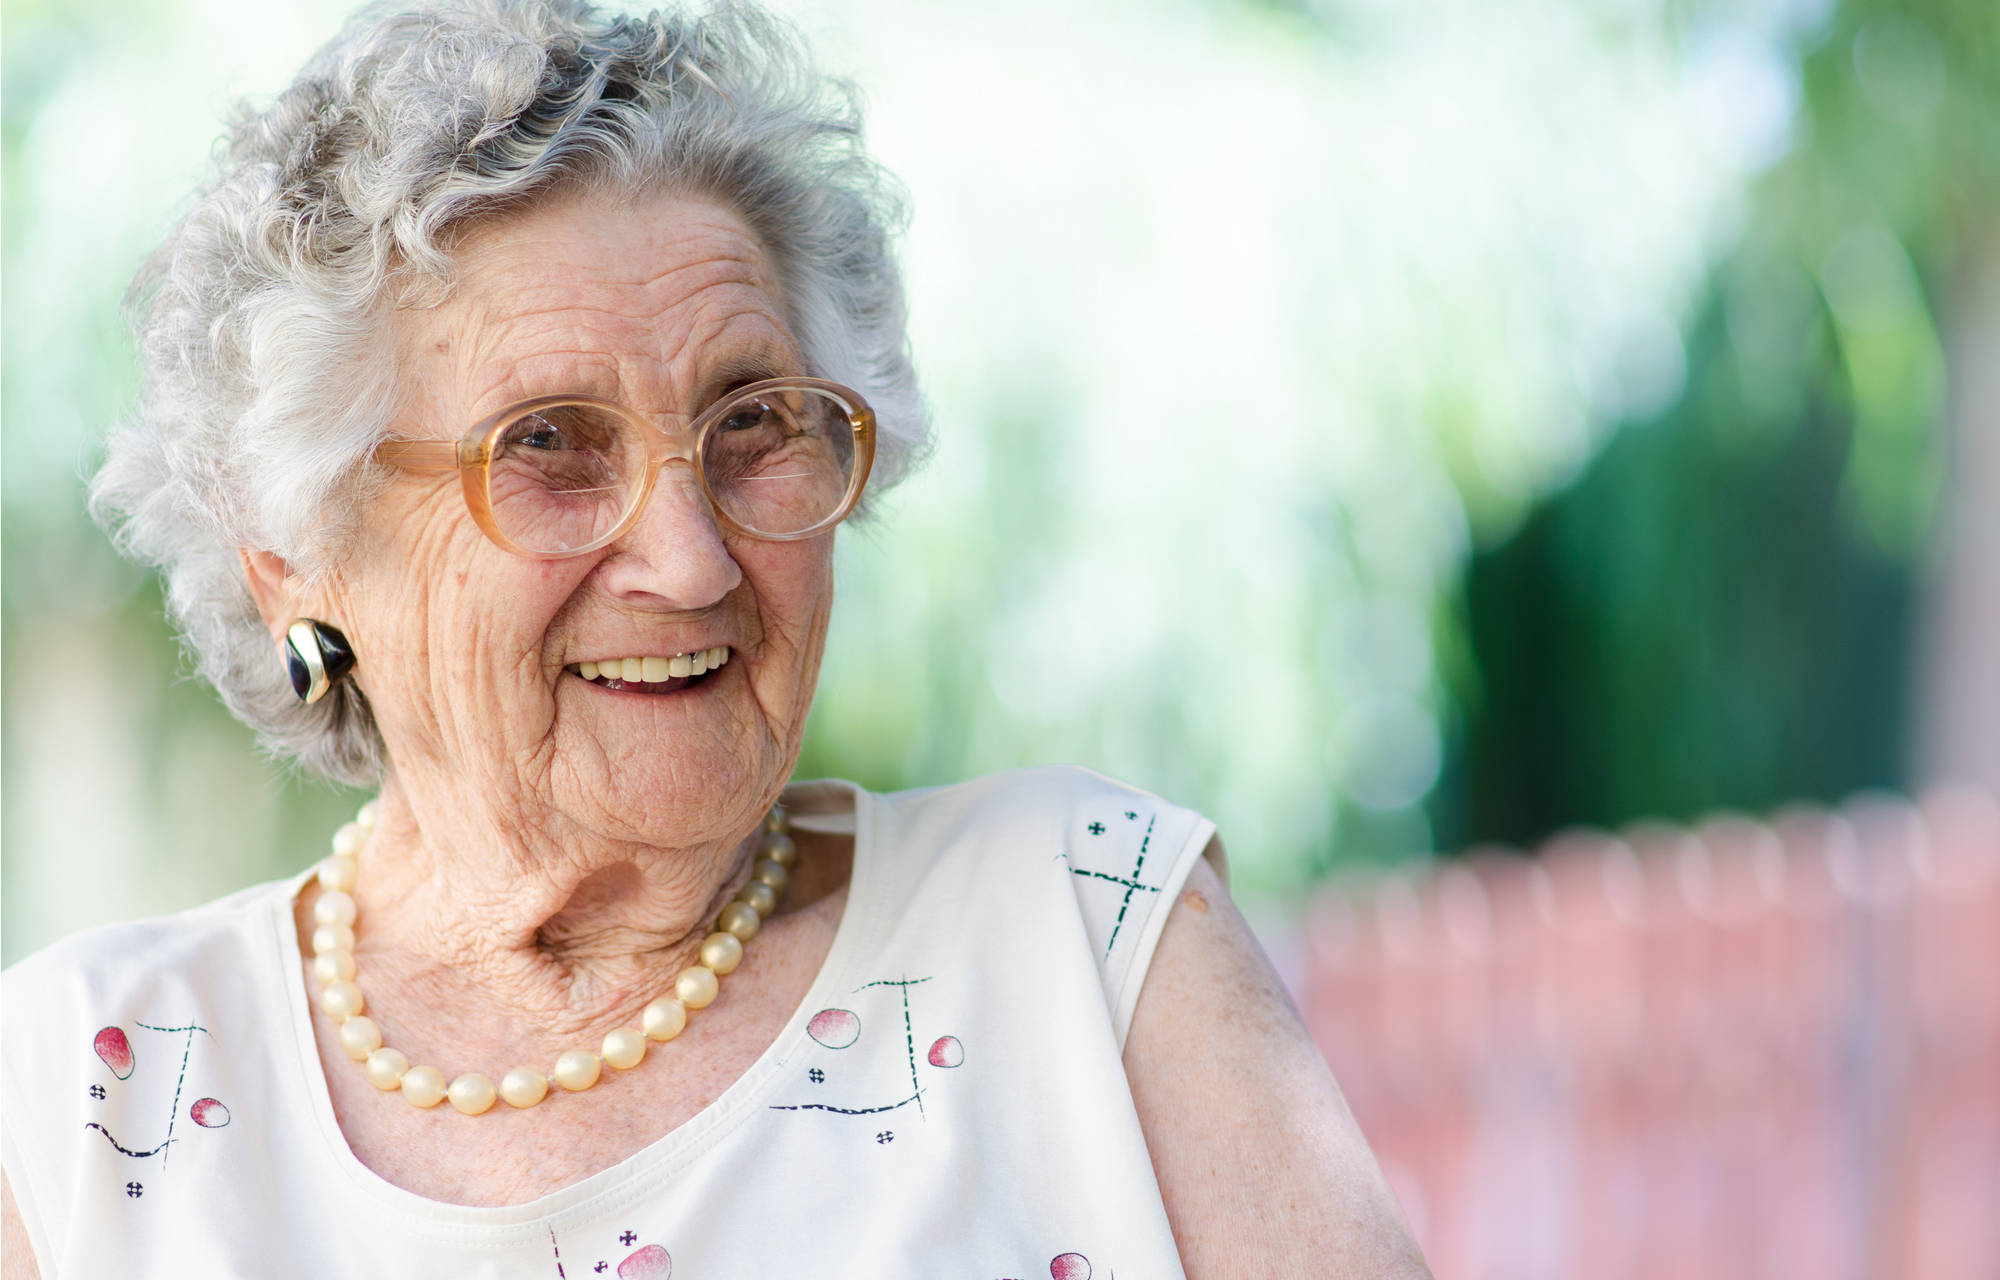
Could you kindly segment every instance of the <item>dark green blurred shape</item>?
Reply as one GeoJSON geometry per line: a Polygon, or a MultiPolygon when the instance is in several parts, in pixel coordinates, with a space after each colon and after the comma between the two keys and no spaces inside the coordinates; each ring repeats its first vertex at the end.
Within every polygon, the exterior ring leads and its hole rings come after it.
{"type": "Polygon", "coordinates": [[[1915,602],[1947,457],[1941,335],[1962,287],[2000,251],[2000,6],[1986,0],[1838,4],[1804,59],[1799,145],[1757,185],[1745,236],[1716,271],[1688,342],[1689,379],[1681,401],[1655,421],[1628,424],[1575,485],[1537,509],[1508,542],[1475,555],[1462,598],[1473,658],[1454,692],[1462,715],[1447,776],[1430,803],[1439,846],[1533,842],[1569,824],[1615,825],[1646,816],[1688,820],[1718,809],[1765,809],[1793,799],[1837,800],[1861,787],[1907,785],[1915,602]]]}
{"type": "Polygon", "coordinates": [[[1468,699],[1462,831],[1456,842],[1440,820],[1440,843],[1533,841],[1567,824],[1615,825],[1642,816],[1692,817],[1717,808],[1760,810],[1797,798],[1836,799],[1862,787],[1901,783],[1913,566],[1857,539],[1840,497],[1852,419],[1842,405],[1818,400],[1778,435],[1743,444],[1719,439],[1714,427],[1742,409],[1722,326],[1713,309],[1692,344],[1693,394],[1660,422],[1626,429],[1575,487],[1540,509],[1507,545],[1476,557],[1466,585],[1471,634],[1482,684],[1468,699]]]}

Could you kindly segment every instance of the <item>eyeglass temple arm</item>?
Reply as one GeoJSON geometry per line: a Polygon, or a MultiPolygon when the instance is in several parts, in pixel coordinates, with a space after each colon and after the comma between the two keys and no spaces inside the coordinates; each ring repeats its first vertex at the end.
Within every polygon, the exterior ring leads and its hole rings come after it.
{"type": "Polygon", "coordinates": [[[392,441],[383,442],[374,453],[376,462],[411,470],[430,471],[460,471],[459,445],[452,441],[392,441]]]}

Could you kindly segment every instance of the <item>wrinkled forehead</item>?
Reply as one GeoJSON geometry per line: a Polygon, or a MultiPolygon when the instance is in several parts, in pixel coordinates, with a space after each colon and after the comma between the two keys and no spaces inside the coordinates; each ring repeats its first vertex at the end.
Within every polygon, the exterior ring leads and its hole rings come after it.
{"type": "Polygon", "coordinates": [[[806,372],[784,314],[769,253],[739,217],[718,202],[679,195],[619,201],[583,193],[496,219],[469,232],[454,247],[455,279],[438,304],[399,314],[399,330],[415,399],[430,410],[470,422],[524,398],[577,392],[615,400],[645,414],[693,413],[730,384],[806,372]]]}

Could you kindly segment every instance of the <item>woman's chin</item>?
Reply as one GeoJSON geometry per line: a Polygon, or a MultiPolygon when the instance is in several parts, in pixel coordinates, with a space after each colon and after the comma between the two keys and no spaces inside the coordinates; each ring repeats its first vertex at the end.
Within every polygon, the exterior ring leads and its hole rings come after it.
{"type": "Polygon", "coordinates": [[[756,820],[757,812],[733,813],[739,803],[753,806],[788,770],[790,761],[778,759],[780,738],[769,730],[747,680],[728,669],[660,683],[587,681],[565,672],[557,701],[557,756],[573,763],[555,774],[559,795],[565,779],[575,786],[575,811],[607,814],[628,838],[676,845],[738,834],[736,826],[756,820]],[[669,816],[674,832],[660,830],[662,817],[669,816]]]}

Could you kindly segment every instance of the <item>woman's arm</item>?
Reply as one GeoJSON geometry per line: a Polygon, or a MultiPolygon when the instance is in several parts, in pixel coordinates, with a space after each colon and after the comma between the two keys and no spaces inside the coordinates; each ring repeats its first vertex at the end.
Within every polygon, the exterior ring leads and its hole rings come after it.
{"type": "Polygon", "coordinates": [[[1135,1010],[1123,1059],[1175,1239],[1190,1280],[1220,1280],[1225,1277],[1429,1277],[1429,1273],[1377,1163],[1284,989],[1211,865],[1224,866],[1219,838],[1194,868],[1167,921],[1135,1010]]]}
{"type": "Polygon", "coordinates": [[[0,1271],[9,1280],[39,1280],[38,1265],[9,1180],[4,1172],[0,1172],[0,1271]]]}

